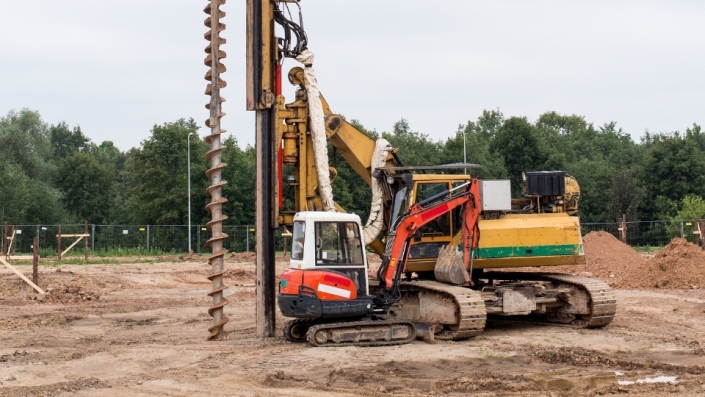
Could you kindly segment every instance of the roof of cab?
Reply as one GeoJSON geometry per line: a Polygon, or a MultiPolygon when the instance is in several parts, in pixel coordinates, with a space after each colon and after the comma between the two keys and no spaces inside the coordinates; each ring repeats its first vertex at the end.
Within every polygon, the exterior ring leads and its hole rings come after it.
{"type": "Polygon", "coordinates": [[[343,213],[339,213],[320,211],[304,211],[296,213],[294,217],[294,221],[301,221],[305,219],[312,219],[318,221],[332,221],[355,222],[360,222],[360,218],[357,214],[343,213]]]}

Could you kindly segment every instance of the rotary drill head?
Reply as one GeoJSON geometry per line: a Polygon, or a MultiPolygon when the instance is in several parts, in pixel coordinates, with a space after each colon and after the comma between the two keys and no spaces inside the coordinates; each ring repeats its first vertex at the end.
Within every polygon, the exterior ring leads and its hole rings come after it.
{"type": "Polygon", "coordinates": [[[230,320],[223,313],[223,308],[228,302],[223,295],[223,291],[227,288],[222,278],[225,272],[224,263],[224,256],[227,251],[223,246],[223,242],[228,236],[222,231],[223,221],[228,218],[222,212],[223,205],[227,200],[222,193],[222,188],[227,182],[221,178],[221,171],[227,165],[221,162],[221,153],[223,149],[221,142],[221,134],[225,132],[220,126],[220,121],[224,114],[221,109],[221,105],[225,100],[220,94],[220,90],[226,86],[226,82],[219,77],[227,68],[220,62],[227,54],[219,48],[227,41],[219,35],[225,29],[225,25],[219,21],[226,15],[219,8],[227,2],[224,0],[210,0],[204,11],[208,16],[204,23],[209,29],[204,36],[209,43],[205,50],[207,55],[203,63],[210,68],[204,77],[208,82],[205,94],[210,96],[210,100],[206,107],[210,112],[210,116],[205,123],[211,130],[209,135],[205,137],[206,142],[210,145],[210,149],[205,156],[212,167],[205,172],[210,181],[210,185],[206,191],[211,195],[211,200],[205,207],[211,215],[211,219],[206,225],[211,231],[211,237],[206,243],[213,250],[208,259],[211,267],[211,271],[208,277],[212,282],[212,290],[207,294],[213,298],[212,305],[208,310],[214,321],[209,328],[209,340],[220,340],[228,338],[223,326],[230,320]]]}

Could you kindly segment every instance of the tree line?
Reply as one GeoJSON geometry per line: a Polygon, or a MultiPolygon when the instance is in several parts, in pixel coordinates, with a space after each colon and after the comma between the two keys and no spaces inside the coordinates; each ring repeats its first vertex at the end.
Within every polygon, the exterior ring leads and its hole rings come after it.
{"type": "MultiPolygon", "coordinates": [[[[546,112],[533,123],[525,117],[505,117],[500,110],[486,110],[476,119],[461,125],[447,140],[435,140],[429,134],[414,131],[406,119],[396,122],[390,131],[367,130],[358,120],[350,120],[354,125],[373,138],[385,138],[400,150],[398,154],[404,165],[433,165],[462,162],[464,144],[468,162],[483,166],[470,172],[474,176],[487,179],[511,179],[513,194],[520,195],[521,172],[539,170],[563,170],[577,178],[582,190],[579,214],[583,222],[614,222],[625,213],[629,220],[705,218],[705,136],[696,123],[682,132],[645,132],[637,143],[613,121],[597,127],[580,116],[546,112]]],[[[126,152],[121,151],[110,141],[95,143],[77,126],[72,127],[63,122],[49,125],[35,110],[11,111],[0,119],[0,219],[13,224],[46,224],[73,223],[163,225],[186,224],[188,211],[187,172],[188,138],[190,134],[192,223],[204,224],[210,219],[204,207],[209,200],[205,192],[208,182],[204,172],[209,166],[205,158],[208,146],[197,134],[199,127],[192,118],[154,125],[148,138],[126,152]]],[[[248,145],[242,148],[232,136],[225,139],[222,161],[229,164],[224,170],[227,224],[254,224],[255,149],[248,145]]],[[[367,217],[371,193],[369,188],[331,146],[329,153],[330,161],[339,171],[333,184],[335,200],[349,211],[367,217]]]]}

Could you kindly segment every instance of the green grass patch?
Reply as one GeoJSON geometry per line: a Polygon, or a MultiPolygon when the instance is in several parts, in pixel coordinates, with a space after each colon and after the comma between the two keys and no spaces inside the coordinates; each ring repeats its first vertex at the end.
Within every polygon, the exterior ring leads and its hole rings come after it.
{"type": "Polygon", "coordinates": [[[655,246],[647,245],[645,246],[633,246],[632,248],[636,251],[640,253],[653,254],[663,248],[663,246],[655,246]]]}

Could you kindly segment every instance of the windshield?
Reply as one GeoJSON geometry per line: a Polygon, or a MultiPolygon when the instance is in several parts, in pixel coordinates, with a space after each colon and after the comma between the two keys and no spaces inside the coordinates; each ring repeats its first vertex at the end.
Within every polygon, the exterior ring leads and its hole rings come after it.
{"type": "Polygon", "coordinates": [[[305,231],[305,222],[300,221],[296,221],[293,226],[292,241],[291,255],[291,259],[298,260],[303,260],[304,251],[305,231]]]}
{"type": "Polygon", "coordinates": [[[408,188],[404,187],[396,193],[394,200],[394,204],[393,209],[390,225],[394,225],[400,214],[406,211],[407,203],[407,196],[408,188]]]}
{"type": "Polygon", "coordinates": [[[316,264],[358,265],[363,265],[363,249],[357,224],[353,222],[316,222],[316,264]]]}

